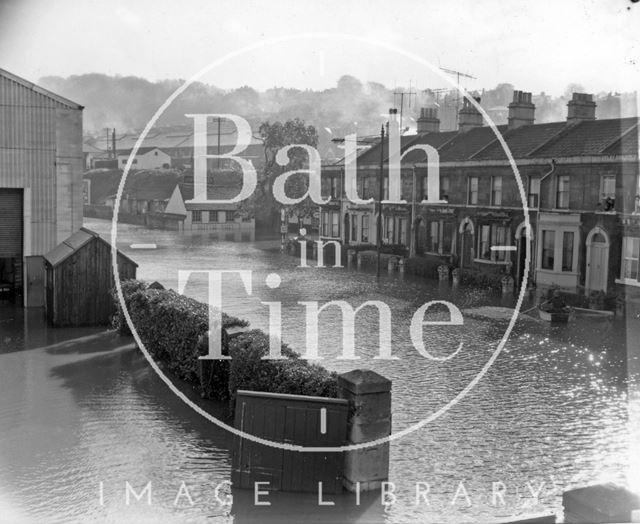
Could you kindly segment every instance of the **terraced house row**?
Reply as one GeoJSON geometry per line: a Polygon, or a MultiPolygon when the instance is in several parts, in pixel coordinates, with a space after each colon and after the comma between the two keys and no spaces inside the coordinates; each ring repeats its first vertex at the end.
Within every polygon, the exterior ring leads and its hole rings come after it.
{"type": "MultiPolygon", "coordinates": [[[[472,103],[465,99],[459,114],[458,131],[440,132],[436,107],[421,110],[417,135],[400,137],[402,153],[417,144],[428,144],[439,152],[440,197],[446,203],[420,204],[426,196],[427,167],[426,154],[418,150],[407,152],[401,163],[402,197],[408,204],[382,206],[382,243],[405,247],[409,255],[431,258],[453,266],[495,273],[511,273],[517,282],[521,282],[525,271],[526,245],[530,243],[531,254],[529,281],[540,286],[557,285],[571,291],[610,291],[617,285],[640,287],[640,185],[638,175],[638,117],[596,120],[596,105],[590,94],[575,93],[569,102],[566,121],[535,124],[535,108],[529,92],[515,91],[509,110],[508,124],[497,126],[518,167],[529,212],[531,228],[527,231],[522,199],[516,177],[501,143],[472,103]],[[491,246],[511,246],[513,250],[492,250],[491,246]]],[[[345,159],[322,168],[323,193],[334,198],[321,208],[320,233],[322,240],[338,240],[345,246],[377,243],[375,204],[355,205],[343,195],[345,159]]],[[[360,198],[378,200],[381,157],[383,164],[383,191],[387,199],[389,157],[387,140],[378,142],[357,155],[357,185],[360,198]]],[[[390,114],[390,125],[396,124],[390,114]]]]}

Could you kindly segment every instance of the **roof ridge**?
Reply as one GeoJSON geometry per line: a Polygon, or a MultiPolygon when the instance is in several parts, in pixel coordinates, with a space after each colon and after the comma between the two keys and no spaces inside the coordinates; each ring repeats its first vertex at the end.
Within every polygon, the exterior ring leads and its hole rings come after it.
{"type": "Polygon", "coordinates": [[[566,125],[561,130],[539,145],[524,155],[524,157],[528,157],[532,155],[538,151],[554,142],[567,134],[574,129],[582,124],[584,122],[578,122],[577,124],[571,125],[566,125]]]}
{"type": "MultiPolygon", "coordinates": [[[[499,141],[497,136],[495,136],[493,140],[490,141],[473,154],[468,158],[469,160],[474,158],[482,152],[499,141]]],[[[502,133],[498,131],[500,135],[502,135],[503,139],[505,138],[505,134],[511,134],[519,128],[513,129],[508,129],[507,127],[506,133],[502,133]]],[[[498,126],[496,126],[496,131],[498,128],[498,126]]]]}
{"type": "Polygon", "coordinates": [[[636,119],[636,122],[632,125],[625,131],[619,136],[618,136],[604,147],[598,151],[600,152],[598,153],[602,153],[614,145],[619,142],[628,134],[633,130],[638,128],[638,122],[636,119]]]}
{"type": "Polygon", "coordinates": [[[84,109],[84,106],[81,105],[36,84],[27,80],[4,69],[0,68],[0,76],[4,76],[10,80],[15,82],[42,95],[47,96],[62,104],[75,109],[84,109]]]}

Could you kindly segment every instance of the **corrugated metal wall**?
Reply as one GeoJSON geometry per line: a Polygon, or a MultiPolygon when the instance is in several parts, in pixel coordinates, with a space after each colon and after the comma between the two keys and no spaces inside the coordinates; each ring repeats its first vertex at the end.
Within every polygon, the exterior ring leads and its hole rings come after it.
{"type": "Polygon", "coordinates": [[[72,109],[56,99],[24,85],[0,72],[0,188],[31,188],[31,199],[30,206],[31,246],[25,246],[25,253],[44,254],[82,225],[81,179],[82,175],[82,109],[72,109]],[[64,168],[63,179],[66,188],[60,186],[57,162],[72,166],[64,168]]]}

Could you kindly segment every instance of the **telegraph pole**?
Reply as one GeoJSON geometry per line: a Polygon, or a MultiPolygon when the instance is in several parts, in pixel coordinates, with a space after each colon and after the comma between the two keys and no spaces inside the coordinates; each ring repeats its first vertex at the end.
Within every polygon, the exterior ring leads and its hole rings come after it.
{"type": "Polygon", "coordinates": [[[379,191],[377,225],[377,260],[376,271],[377,279],[380,279],[380,260],[382,240],[382,202],[384,195],[384,174],[383,170],[384,156],[384,151],[383,146],[385,134],[384,125],[381,126],[380,157],[380,168],[379,191]]]}

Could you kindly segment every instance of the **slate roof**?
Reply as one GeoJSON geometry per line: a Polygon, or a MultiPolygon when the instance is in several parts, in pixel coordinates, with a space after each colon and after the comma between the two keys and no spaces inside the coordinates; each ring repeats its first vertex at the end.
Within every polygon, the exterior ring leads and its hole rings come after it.
{"type": "Polygon", "coordinates": [[[615,141],[609,146],[603,150],[603,154],[608,155],[638,155],[639,150],[638,147],[638,140],[639,126],[634,126],[620,138],[615,141]]]}
{"type": "MultiPolygon", "coordinates": [[[[537,158],[555,158],[606,155],[638,155],[638,117],[585,121],[569,126],[565,121],[526,125],[515,129],[509,130],[507,125],[496,126],[510,149],[514,159],[537,158]]],[[[419,144],[428,144],[438,149],[440,162],[453,162],[506,160],[506,155],[500,143],[490,127],[484,126],[471,129],[464,133],[454,131],[406,136],[401,137],[401,150],[405,151],[409,147],[419,144]]],[[[380,160],[380,146],[379,139],[377,143],[358,157],[358,164],[378,164],[380,160]]],[[[403,159],[403,164],[424,161],[424,154],[417,150],[403,159]]],[[[383,154],[386,162],[388,158],[388,144],[386,140],[383,146],[383,154]]]]}
{"type": "MultiPolygon", "coordinates": [[[[509,131],[503,132],[503,137],[509,148],[514,158],[521,158],[525,157],[553,137],[557,135],[566,128],[566,122],[555,122],[551,123],[526,125],[509,131]]],[[[483,149],[473,156],[473,160],[506,160],[507,158],[503,147],[494,135],[494,140],[490,145],[483,149]]]]}
{"type": "Polygon", "coordinates": [[[633,126],[637,124],[638,118],[629,118],[583,121],[567,128],[565,131],[529,155],[531,157],[544,157],[549,158],[583,156],[601,155],[611,145],[633,126]]]}
{"type": "MultiPolygon", "coordinates": [[[[496,139],[494,132],[490,127],[485,126],[473,128],[463,133],[457,133],[455,137],[449,141],[439,150],[441,162],[460,161],[464,161],[470,159],[481,150],[496,139]]],[[[499,133],[503,133],[508,129],[506,125],[497,126],[499,133]]]]}

